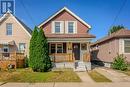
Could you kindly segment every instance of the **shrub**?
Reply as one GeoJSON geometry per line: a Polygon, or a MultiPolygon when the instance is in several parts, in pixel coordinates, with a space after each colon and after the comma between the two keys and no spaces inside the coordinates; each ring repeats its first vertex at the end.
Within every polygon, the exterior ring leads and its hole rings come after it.
{"type": "Polygon", "coordinates": [[[112,62],[112,67],[113,69],[122,70],[123,71],[128,69],[128,64],[126,60],[126,56],[125,58],[123,54],[118,55],[120,54],[118,54],[116,58],[115,56],[113,63],[112,62]]]}

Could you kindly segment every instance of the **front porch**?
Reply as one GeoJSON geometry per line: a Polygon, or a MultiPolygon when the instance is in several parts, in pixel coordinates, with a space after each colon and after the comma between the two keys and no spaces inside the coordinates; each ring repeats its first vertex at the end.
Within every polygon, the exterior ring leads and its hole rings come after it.
{"type": "Polygon", "coordinates": [[[74,70],[78,68],[87,68],[87,70],[89,70],[91,69],[87,67],[91,67],[90,58],[90,50],[89,48],[90,44],[88,40],[84,41],[80,41],[76,40],[78,41],[49,41],[49,50],[50,56],[55,65],[56,68],[73,68],[74,70]]]}

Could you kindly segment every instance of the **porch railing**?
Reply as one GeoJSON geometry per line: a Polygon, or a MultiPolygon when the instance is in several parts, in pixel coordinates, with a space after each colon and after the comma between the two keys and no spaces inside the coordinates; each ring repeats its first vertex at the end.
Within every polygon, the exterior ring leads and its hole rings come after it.
{"type": "Polygon", "coordinates": [[[50,54],[50,56],[53,62],[73,62],[74,61],[73,54],[71,53],[60,53],[56,54],[50,54]]]}

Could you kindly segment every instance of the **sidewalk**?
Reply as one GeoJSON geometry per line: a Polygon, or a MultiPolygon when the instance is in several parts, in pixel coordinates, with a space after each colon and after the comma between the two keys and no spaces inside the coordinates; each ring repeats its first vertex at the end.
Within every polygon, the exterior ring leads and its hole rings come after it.
{"type": "Polygon", "coordinates": [[[122,82],[118,83],[8,83],[1,86],[2,87],[130,87],[130,82],[122,82]]]}
{"type": "Polygon", "coordinates": [[[95,70],[105,76],[109,79],[113,81],[114,82],[130,82],[130,76],[128,76],[124,74],[111,69],[105,68],[99,68],[95,69],[95,70]]]}
{"type": "Polygon", "coordinates": [[[82,82],[87,83],[95,83],[92,79],[87,73],[88,72],[76,72],[78,76],[79,76],[82,81],[82,82]]]}

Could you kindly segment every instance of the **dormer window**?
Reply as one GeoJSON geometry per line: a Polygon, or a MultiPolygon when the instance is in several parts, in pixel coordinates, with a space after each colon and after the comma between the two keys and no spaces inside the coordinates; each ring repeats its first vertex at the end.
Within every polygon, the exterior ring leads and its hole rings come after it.
{"type": "Polygon", "coordinates": [[[63,33],[63,31],[64,25],[63,27],[64,22],[62,21],[53,21],[52,24],[52,33],[55,33],[60,34],[58,33],[63,33]]]}
{"type": "Polygon", "coordinates": [[[12,23],[7,23],[6,26],[6,35],[12,35],[12,23]]]}

